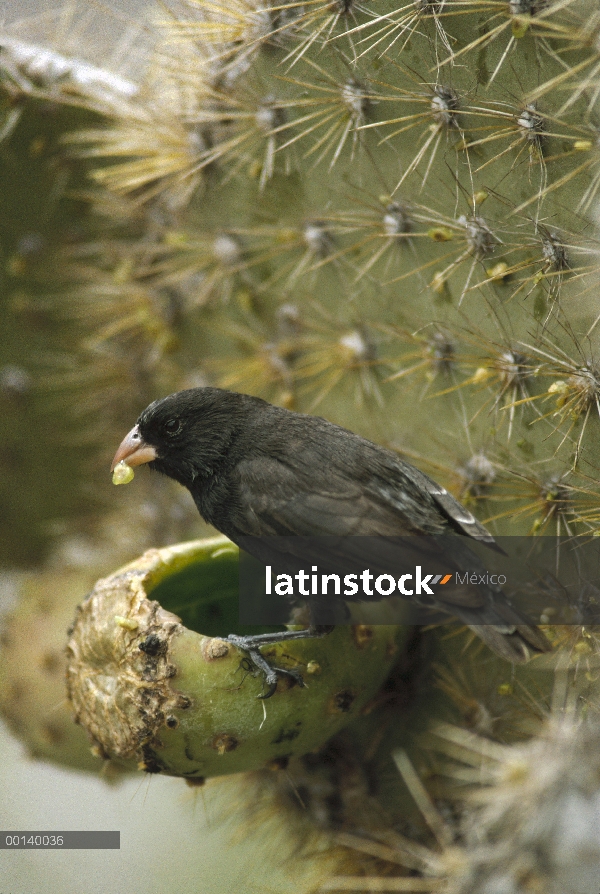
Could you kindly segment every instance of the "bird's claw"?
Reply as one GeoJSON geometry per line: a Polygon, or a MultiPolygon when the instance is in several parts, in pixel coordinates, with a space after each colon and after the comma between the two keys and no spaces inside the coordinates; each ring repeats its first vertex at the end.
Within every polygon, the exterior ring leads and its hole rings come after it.
{"type": "Polygon", "coordinates": [[[266,687],[266,692],[256,697],[260,699],[267,699],[273,696],[276,690],[279,676],[284,676],[289,678],[301,688],[307,688],[303,678],[298,671],[273,666],[263,657],[257,646],[253,645],[253,637],[245,637],[232,634],[225,639],[241,651],[245,653],[249,671],[252,665],[263,674],[266,687]]]}
{"type": "Polygon", "coordinates": [[[294,684],[306,689],[306,685],[300,673],[295,671],[285,669],[268,665],[273,673],[265,674],[265,682],[267,686],[267,691],[257,696],[257,698],[264,700],[273,696],[276,690],[279,675],[291,678],[294,684]]]}

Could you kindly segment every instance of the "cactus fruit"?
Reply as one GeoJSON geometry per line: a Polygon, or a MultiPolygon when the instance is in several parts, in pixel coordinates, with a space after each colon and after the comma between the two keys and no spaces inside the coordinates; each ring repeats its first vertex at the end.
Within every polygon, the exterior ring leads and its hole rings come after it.
{"type": "Polygon", "coordinates": [[[260,699],[262,680],[253,678],[241,653],[218,637],[237,621],[237,549],[223,537],[146,552],[140,559],[99,583],[78,610],[68,643],[67,689],[78,722],[86,728],[100,756],[135,763],[147,771],[196,779],[263,767],[283,768],[292,756],[316,749],[365,709],[395,662],[404,633],[397,627],[358,625],[336,628],[328,642],[316,640],[276,644],[266,652],[276,666],[302,671],[306,688],[280,683],[276,697],[265,704],[260,699]],[[164,608],[172,604],[188,622],[185,628],[177,615],[164,608]]]}

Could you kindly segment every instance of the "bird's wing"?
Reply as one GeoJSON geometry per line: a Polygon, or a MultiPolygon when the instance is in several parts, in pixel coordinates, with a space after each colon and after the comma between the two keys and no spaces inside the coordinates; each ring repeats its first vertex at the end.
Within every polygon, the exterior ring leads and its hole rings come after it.
{"type": "MultiPolygon", "coordinates": [[[[481,560],[468,546],[468,537],[494,544],[490,534],[450,494],[417,470],[401,461],[383,470],[376,467],[373,476],[359,478],[350,474],[338,463],[318,464],[318,456],[305,452],[301,469],[270,457],[243,460],[238,465],[239,508],[231,514],[234,528],[226,533],[238,542],[245,537],[281,538],[281,551],[296,554],[293,535],[311,539],[310,545],[302,544],[301,566],[314,562],[322,569],[332,555],[346,567],[347,562],[370,568],[377,574],[397,571],[398,538],[402,538],[402,569],[419,564],[428,572],[442,573],[460,570],[483,571],[481,560]],[[318,541],[324,537],[331,538],[327,544],[318,541]],[[333,538],[340,538],[340,542],[332,546],[333,538]],[[432,536],[409,537],[424,533],[432,536]]],[[[507,604],[499,588],[472,586],[455,586],[451,584],[435,591],[434,606],[459,617],[470,624],[517,624],[525,619],[507,604]]]]}
{"type": "Polygon", "coordinates": [[[427,491],[433,498],[438,507],[450,524],[456,531],[474,539],[485,543],[500,552],[504,552],[496,543],[493,537],[483,525],[443,487],[416,468],[411,466],[410,473],[416,485],[427,491]]]}
{"type": "Polygon", "coordinates": [[[295,457],[294,465],[266,456],[241,461],[237,468],[237,490],[239,497],[234,515],[234,525],[240,533],[258,536],[292,535],[309,536],[401,536],[429,529],[433,532],[450,531],[446,519],[426,493],[418,493],[417,488],[409,483],[384,481],[379,474],[368,475],[363,471],[360,477],[349,474],[338,464],[324,463],[316,450],[314,454],[306,451],[301,458],[295,457]]]}
{"type": "MultiPolygon", "coordinates": [[[[339,563],[335,568],[370,568],[375,574],[395,572],[398,558],[397,538],[402,538],[402,571],[421,563],[425,572],[483,571],[481,560],[469,547],[469,537],[495,547],[492,536],[450,494],[418,470],[393,457],[385,469],[377,469],[377,463],[359,466],[369,474],[346,474],[343,464],[319,461],[319,456],[308,451],[303,454],[304,471],[272,458],[241,461],[238,467],[239,509],[233,515],[235,529],[226,533],[268,565],[270,548],[307,570],[313,563],[325,571],[332,560],[339,563]],[[244,535],[271,540],[264,554],[260,543],[257,552],[246,544],[244,535]],[[298,534],[304,540],[299,551],[293,543],[298,534]],[[434,536],[409,538],[405,535],[425,533],[434,536]],[[411,559],[410,544],[406,552],[406,540],[413,541],[414,551],[411,559]]],[[[444,587],[436,587],[434,597],[413,595],[409,601],[455,616],[468,625],[498,653],[513,662],[525,661],[531,650],[543,652],[550,648],[543,634],[509,602],[500,587],[460,585],[454,580],[444,587]]],[[[323,624],[338,623],[327,612],[336,613],[335,600],[323,597],[312,601],[313,622],[323,624]]],[[[381,598],[373,591],[372,599],[381,598]]]]}

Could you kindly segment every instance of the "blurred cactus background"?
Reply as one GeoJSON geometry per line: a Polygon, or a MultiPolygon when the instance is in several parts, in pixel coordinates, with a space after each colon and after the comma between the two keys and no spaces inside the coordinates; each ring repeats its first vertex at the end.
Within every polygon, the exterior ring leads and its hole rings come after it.
{"type": "MultiPolygon", "coordinates": [[[[7,29],[0,43],[0,98],[2,338],[0,346],[0,560],[9,572],[28,569],[28,582],[5,625],[0,706],[34,755],[88,771],[91,761],[84,732],[48,722],[27,724],[44,672],[60,666],[52,699],[63,699],[60,637],[53,627],[51,650],[44,640],[56,604],[68,619],[95,581],[146,550],[209,534],[184,490],[142,469],[131,487],[114,489],[107,471],[114,449],[147,402],[179,389],[208,383],[254,394],[292,409],[324,416],[397,451],[446,486],[496,534],[596,536],[600,531],[600,241],[600,13],[593,0],[281,0],[165,0],[141,22],[114,11],[106,44],[94,40],[96,7],[83,1],[7,29]],[[23,695],[20,640],[48,659],[23,695]]],[[[304,844],[321,876],[294,890],[596,893],[600,866],[598,738],[598,634],[585,626],[547,629],[556,651],[515,672],[456,626],[412,632],[389,682],[351,724],[321,749],[281,767],[209,783],[222,808],[265,830],[254,842],[263,857],[275,821],[295,850],[304,844]]]]}

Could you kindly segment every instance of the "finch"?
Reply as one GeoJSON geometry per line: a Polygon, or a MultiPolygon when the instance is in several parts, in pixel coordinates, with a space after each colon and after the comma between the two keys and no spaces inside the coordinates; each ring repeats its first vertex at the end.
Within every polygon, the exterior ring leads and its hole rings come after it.
{"type": "MultiPolygon", "coordinates": [[[[115,453],[112,469],[121,462],[130,467],[146,464],[188,488],[203,519],[245,550],[248,538],[280,538],[287,551],[295,536],[348,538],[365,537],[390,538],[418,535],[427,554],[430,540],[451,568],[467,567],[476,556],[468,547],[469,538],[500,551],[488,530],[443,487],[391,451],[326,420],[277,407],[255,397],[210,387],[185,390],[153,402],[144,410],[115,453]]],[[[446,588],[419,602],[462,620],[495,652],[509,661],[522,663],[534,652],[547,652],[551,646],[538,627],[511,605],[500,588],[485,584],[476,587],[446,588]]],[[[300,675],[270,666],[260,653],[260,646],[283,640],[326,634],[332,628],[314,623],[306,630],[242,637],[231,634],[227,639],[242,650],[265,674],[269,697],[275,691],[278,674],[290,675],[302,686],[300,675]]]]}

